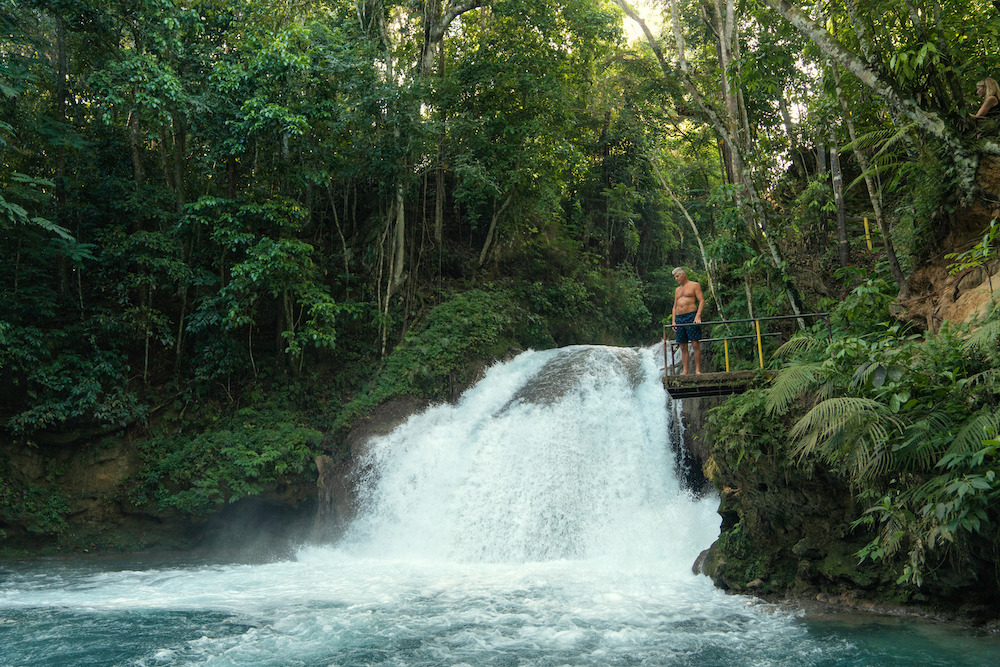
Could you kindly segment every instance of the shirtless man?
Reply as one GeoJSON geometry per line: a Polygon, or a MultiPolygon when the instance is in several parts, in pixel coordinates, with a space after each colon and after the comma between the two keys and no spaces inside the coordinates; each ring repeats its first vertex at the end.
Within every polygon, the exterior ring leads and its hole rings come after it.
{"type": "Polygon", "coordinates": [[[674,277],[678,283],[675,293],[675,298],[672,314],[672,324],[675,328],[676,334],[676,341],[681,350],[683,373],[689,374],[689,355],[687,343],[690,341],[693,348],[696,374],[700,374],[701,356],[700,344],[701,334],[701,316],[705,301],[700,284],[687,278],[686,270],[680,266],[673,270],[674,277]]]}

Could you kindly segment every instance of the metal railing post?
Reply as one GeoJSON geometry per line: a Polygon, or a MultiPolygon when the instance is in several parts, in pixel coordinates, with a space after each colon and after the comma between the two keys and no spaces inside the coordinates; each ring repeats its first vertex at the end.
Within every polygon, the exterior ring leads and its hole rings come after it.
{"type": "Polygon", "coordinates": [[[663,346],[664,368],[664,374],[669,376],[669,370],[667,358],[667,330],[665,325],[663,328],[663,346]]]}
{"type": "Polygon", "coordinates": [[[760,327],[759,320],[755,320],[756,336],[757,341],[758,357],[760,368],[764,369],[762,346],[760,327]]]}

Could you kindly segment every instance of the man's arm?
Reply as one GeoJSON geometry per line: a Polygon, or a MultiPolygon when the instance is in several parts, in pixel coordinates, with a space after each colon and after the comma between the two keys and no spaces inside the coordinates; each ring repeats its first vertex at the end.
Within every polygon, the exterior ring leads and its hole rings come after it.
{"type": "Polygon", "coordinates": [[[700,323],[701,321],[702,310],[704,309],[705,301],[700,283],[695,282],[695,296],[697,300],[698,304],[698,308],[695,316],[694,323],[700,323]]]}
{"type": "Polygon", "coordinates": [[[678,303],[680,299],[681,295],[680,296],[681,288],[679,287],[675,289],[675,296],[672,309],[671,320],[671,325],[675,325],[675,321],[677,313],[678,303]]]}

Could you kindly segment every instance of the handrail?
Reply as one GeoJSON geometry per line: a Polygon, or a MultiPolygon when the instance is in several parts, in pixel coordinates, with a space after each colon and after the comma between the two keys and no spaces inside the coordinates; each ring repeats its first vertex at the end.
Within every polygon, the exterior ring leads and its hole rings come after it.
{"type": "MultiPolygon", "coordinates": [[[[752,339],[756,339],[756,334],[751,334],[749,335],[733,336],[709,338],[705,338],[699,339],[699,342],[716,342],[729,340],[752,339]]],[[[761,337],[779,337],[783,334],[779,332],[761,333],[761,337]]],[[[676,341],[668,340],[667,343],[672,346],[676,347],[680,345],[676,341]]]]}
{"type": "MultiPolygon", "coordinates": [[[[750,338],[757,338],[757,355],[760,368],[764,369],[762,338],[772,336],[780,336],[780,333],[761,333],[760,322],[787,320],[797,320],[810,317],[826,319],[828,331],[828,342],[832,342],[832,325],[829,311],[820,313],[807,313],[798,315],[776,316],[703,322],[696,324],[700,326],[724,325],[754,322],[756,330],[755,334],[748,335],[701,339],[707,342],[724,341],[726,372],[729,372],[729,340],[736,340],[750,338]]],[[[671,350],[669,364],[667,360],[667,328],[676,330],[678,326],[696,326],[692,324],[679,324],[663,325],[664,369],[665,375],[670,375],[669,369],[674,363],[674,352],[678,344],[674,341],[669,341],[671,350]]]]}
{"type": "MultiPolygon", "coordinates": [[[[796,319],[810,317],[817,317],[829,319],[830,312],[823,312],[819,313],[805,313],[798,315],[776,316],[728,320],[723,320],[704,322],[698,323],[702,326],[706,326],[720,324],[724,324],[745,323],[759,321],[768,321],[796,319]]],[[[676,326],[692,326],[691,324],[685,325],[664,325],[664,327],[676,328],[676,326]]]]}

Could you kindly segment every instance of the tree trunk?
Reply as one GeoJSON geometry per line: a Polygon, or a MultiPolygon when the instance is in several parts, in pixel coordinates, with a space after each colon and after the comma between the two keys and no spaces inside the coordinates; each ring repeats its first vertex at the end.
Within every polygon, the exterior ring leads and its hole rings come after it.
{"type": "Polygon", "coordinates": [[[337,205],[332,192],[332,187],[328,184],[326,189],[334,220],[336,230],[341,243],[342,248],[345,280],[349,274],[348,249],[343,231],[340,224],[337,209],[337,205]]]}
{"type": "Polygon", "coordinates": [[[752,319],[755,318],[751,286],[750,288],[749,278],[745,270],[744,272],[743,281],[748,308],[748,317],[752,319]]]}
{"type": "Polygon", "coordinates": [[[184,164],[186,152],[186,136],[182,118],[177,112],[172,112],[171,117],[173,132],[173,169],[177,212],[181,213],[186,202],[185,173],[184,164]]]}
{"type": "MultiPolygon", "coordinates": [[[[434,230],[434,239],[436,246],[440,250],[443,245],[443,226],[445,195],[445,171],[444,167],[446,134],[445,133],[445,110],[440,110],[442,128],[439,134],[437,150],[437,162],[435,172],[435,207],[434,230]]],[[[445,73],[445,55],[443,43],[439,45],[438,77],[443,80],[445,73]]]]}
{"type": "Polygon", "coordinates": [[[817,174],[825,174],[827,171],[827,150],[823,140],[818,140],[817,143],[815,152],[817,160],[817,174]]]}
{"type": "Polygon", "coordinates": [[[457,17],[466,12],[482,6],[482,0],[447,0],[442,8],[442,0],[430,0],[423,5],[424,32],[419,63],[419,70],[422,75],[427,75],[432,71],[436,48],[441,42],[450,25],[457,17]]]}
{"type": "Polygon", "coordinates": [[[841,267],[845,267],[850,264],[849,243],[846,225],[846,216],[843,193],[843,186],[841,168],[839,158],[839,150],[834,137],[831,134],[830,159],[832,188],[833,188],[836,212],[836,218],[838,245],[838,254],[841,267]]]}
{"type": "Polygon", "coordinates": [[[901,297],[906,298],[910,295],[910,288],[898,262],[891,236],[891,231],[883,213],[881,205],[881,193],[870,173],[868,160],[864,151],[858,144],[856,131],[852,116],[843,95],[838,64],[832,64],[838,98],[848,130],[856,159],[863,174],[876,222],[882,236],[890,269],[898,288],[901,297]]]}
{"type": "Polygon", "coordinates": [[[479,257],[478,266],[482,268],[493,241],[498,220],[502,214],[511,203],[514,195],[512,190],[508,195],[500,207],[494,211],[485,241],[479,257]]]}
{"type": "Polygon", "coordinates": [[[138,114],[138,108],[134,108],[130,111],[128,125],[129,129],[130,147],[134,171],[134,178],[136,189],[140,186],[145,179],[145,172],[141,154],[142,142],[138,114]]]}
{"type": "MultiPolygon", "coordinates": [[[[66,108],[68,93],[68,58],[66,44],[66,32],[65,23],[61,16],[56,16],[56,73],[55,118],[58,126],[66,126],[66,108]]],[[[65,227],[69,227],[66,210],[68,195],[66,168],[67,162],[67,151],[65,137],[59,137],[55,152],[55,198],[57,223],[65,227]]],[[[66,257],[61,253],[56,261],[56,268],[59,278],[59,295],[69,295],[69,275],[66,257]]],[[[65,127],[60,127],[60,132],[66,132],[65,127]]]]}
{"type": "Polygon", "coordinates": [[[797,138],[794,132],[787,102],[783,94],[778,96],[778,105],[786,135],[789,141],[790,149],[790,155],[793,163],[793,167],[801,178],[808,178],[808,169],[804,158],[799,147],[797,138]]]}
{"type": "Polygon", "coordinates": [[[936,138],[944,144],[958,175],[958,186],[965,204],[970,203],[978,189],[975,176],[979,156],[969,153],[958,137],[936,113],[924,111],[914,100],[901,97],[891,81],[880,75],[876,68],[865,62],[838,42],[827,30],[818,25],[787,0],[765,0],[766,4],[816,44],[820,50],[856,77],[859,81],[882,97],[890,111],[906,117],[924,132],[936,138]]]}
{"type": "Polygon", "coordinates": [[[403,184],[398,184],[396,190],[396,207],[395,233],[392,245],[393,251],[392,255],[393,261],[390,279],[390,293],[395,292],[402,283],[405,265],[405,218],[404,193],[403,184]]]}
{"type": "MultiPolygon", "coordinates": [[[[709,105],[693,83],[684,54],[684,44],[679,19],[678,0],[671,0],[671,7],[673,30],[678,49],[678,64],[679,72],[675,72],[667,62],[658,42],[634,8],[625,0],[615,0],[618,5],[622,7],[626,14],[639,25],[656,57],[662,72],[668,80],[679,81],[695,102],[702,114],[704,120],[712,126],[731,152],[735,172],[740,175],[741,184],[747,195],[752,212],[753,224],[759,226],[768,248],[774,267],[781,277],[786,294],[795,315],[800,315],[802,311],[801,305],[788,277],[772,234],[769,233],[767,218],[762,201],[753,183],[746,165],[743,161],[738,140],[729,130],[716,111],[709,105]]],[[[805,328],[805,322],[801,318],[797,320],[800,330],[805,328]]]]}

